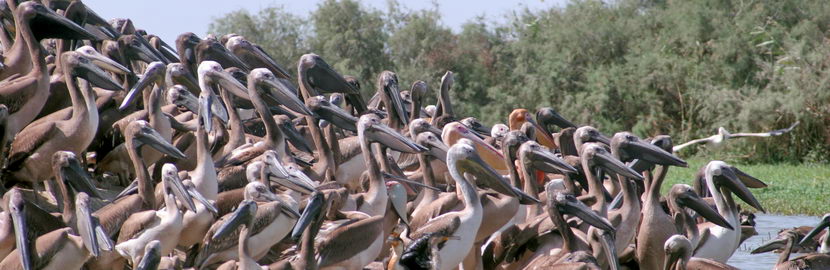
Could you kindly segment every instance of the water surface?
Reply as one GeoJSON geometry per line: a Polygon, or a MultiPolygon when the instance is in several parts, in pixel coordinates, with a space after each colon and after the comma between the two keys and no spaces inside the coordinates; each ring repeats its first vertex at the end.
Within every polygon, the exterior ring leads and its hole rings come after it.
{"type": "Polygon", "coordinates": [[[820,217],[812,216],[788,216],[761,214],[756,214],[756,229],[759,234],[746,240],[735,252],[727,263],[741,269],[772,269],[777,261],[779,253],[768,253],[751,255],[749,252],[771,238],[776,236],[779,229],[803,226],[813,226],[819,222],[820,217]]]}

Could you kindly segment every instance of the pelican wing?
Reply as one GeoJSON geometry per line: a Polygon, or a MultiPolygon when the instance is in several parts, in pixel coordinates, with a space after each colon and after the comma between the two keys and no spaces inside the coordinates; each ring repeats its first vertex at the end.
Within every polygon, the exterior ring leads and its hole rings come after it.
{"type": "Polygon", "coordinates": [[[7,167],[13,170],[23,165],[23,161],[36,152],[38,148],[55,136],[60,132],[55,122],[34,126],[29,126],[16,135],[12,144],[7,167]]]}
{"type": "Polygon", "coordinates": [[[710,136],[710,137],[692,140],[682,144],[673,147],[672,150],[673,152],[677,152],[689,146],[697,144],[706,143],[712,140],[712,136],[710,136]]]}
{"type": "Polygon", "coordinates": [[[318,248],[318,259],[319,267],[322,268],[329,266],[350,258],[356,254],[368,248],[376,239],[378,232],[382,231],[383,221],[383,216],[373,216],[336,229],[329,234],[329,238],[321,242],[318,248]]]}
{"type": "Polygon", "coordinates": [[[790,126],[790,127],[782,129],[774,130],[769,132],[757,133],[737,133],[731,134],[731,137],[764,137],[779,136],[789,132],[793,130],[796,126],[800,124],[800,121],[797,121],[790,126]]]}
{"type": "Polygon", "coordinates": [[[35,91],[28,91],[25,89],[20,89],[32,86],[37,83],[37,76],[26,76],[20,77],[14,75],[0,82],[0,104],[6,105],[10,114],[16,112],[21,109],[24,104],[37,92],[35,91]]]}
{"type": "Polygon", "coordinates": [[[127,241],[131,239],[139,236],[143,231],[156,225],[160,222],[156,215],[156,210],[148,210],[133,214],[125,221],[121,227],[119,237],[118,235],[117,243],[121,243],[127,241]]]}
{"type": "Polygon", "coordinates": [[[417,239],[429,234],[438,234],[446,236],[450,236],[454,235],[460,225],[460,213],[456,212],[452,212],[437,217],[430,220],[425,224],[419,228],[416,232],[411,233],[409,236],[410,239],[417,239]]]}

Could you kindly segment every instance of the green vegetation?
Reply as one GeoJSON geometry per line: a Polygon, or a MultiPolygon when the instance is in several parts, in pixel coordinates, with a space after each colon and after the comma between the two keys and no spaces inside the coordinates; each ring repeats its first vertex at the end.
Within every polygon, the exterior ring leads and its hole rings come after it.
{"type": "MultiPolygon", "coordinates": [[[[576,123],[595,126],[607,133],[629,129],[640,136],[670,134],[679,142],[712,135],[721,125],[731,131],[764,131],[786,127],[798,119],[802,123],[791,135],[773,138],[734,140],[722,153],[745,163],[804,162],[827,163],[830,156],[830,88],[830,6],[824,1],[783,0],[741,1],[719,0],[623,0],[613,1],[575,0],[563,8],[505,11],[506,21],[497,24],[482,18],[472,19],[457,33],[442,24],[438,6],[425,10],[409,10],[392,0],[387,10],[376,10],[354,0],[324,0],[312,14],[291,14],[278,5],[253,13],[244,10],[232,11],[209,26],[213,34],[239,33],[260,44],[292,72],[300,55],[311,52],[321,55],[340,72],[360,79],[367,98],[371,93],[378,73],[385,69],[397,72],[402,88],[417,80],[425,80],[436,90],[441,75],[447,70],[455,71],[456,79],[452,93],[458,113],[474,116],[488,123],[504,122],[511,109],[552,106],[576,123]]],[[[682,154],[695,154],[696,148],[682,154]]]]}
{"type": "MultiPolygon", "coordinates": [[[[746,164],[730,163],[745,172],[760,179],[768,184],[768,188],[752,189],[753,193],[769,213],[791,215],[796,214],[820,216],[830,211],[830,182],[826,181],[830,178],[830,166],[818,164],[746,164]]],[[[693,185],[692,181],[698,169],[706,164],[709,159],[692,158],[688,160],[689,168],[671,168],[662,188],[662,194],[666,194],[672,185],[679,183],[693,185]]],[[[742,209],[751,209],[748,205],[742,204],[742,209]]]]}

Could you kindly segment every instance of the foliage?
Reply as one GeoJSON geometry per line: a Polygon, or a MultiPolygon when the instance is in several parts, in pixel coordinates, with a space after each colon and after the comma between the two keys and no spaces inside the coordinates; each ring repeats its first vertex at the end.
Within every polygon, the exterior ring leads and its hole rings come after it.
{"type": "MultiPolygon", "coordinates": [[[[211,25],[211,33],[238,32],[264,45],[273,55],[293,44],[296,51],[310,50],[321,55],[340,72],[361,78],[367,99],[378,73],[385,69],[397,71],[403,90],[414,80],[425,80],[435,92],[442,74],[447,70],[455,71],[456,81],[452,94],[459,114],[477,117],[489,123],[504,122],[511,109],[519,107],[533,109],[543,106],[552,106],[576,123],[595,126],[607,133],[629,129],[642,137],[670,133],[677,143],[714,134],[721,125],[732,132],[771,130],[786,127],[796,120],[802,123],[790,136],[734,140],[721,151],[701,148],[684,151],[683,155],[695,154],[702,158],[727,157],[746,162],[827,162],[830,151],[830,73],[830,6],[821,1],[637,0],[600,1],[594,0],[574,0],[564,7],[533,11],[517,10],[504,23],[492,23],[480,18],[468,21],[457,34],[441,23],[437,5],[427,10],[405,10],[392,0],[387,11],[380,11],[351,0],[325,0],[306,20],[277,9],[272,16],[252,16],[243,11],[231,12],[211,25]],[[274,34],[250,37],[273,29],[274,34]],[[298,33],[297,38],[282,33],[298,33]]],[[[293,51],[285,56],[279,60],[290,64],[297,59],[293,51]]]]}

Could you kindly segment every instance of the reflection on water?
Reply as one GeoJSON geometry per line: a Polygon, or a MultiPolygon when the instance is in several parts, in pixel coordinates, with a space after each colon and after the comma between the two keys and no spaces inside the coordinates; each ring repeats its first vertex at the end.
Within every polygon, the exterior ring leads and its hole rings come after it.
{"type": "Polygon", "coordinates": [[[759,234],[746,240],[733,255],[727,263],[741,269],[772,269],[777,261],[779,254],[775,253],[769,253],[750,255],[749,252],[772,237],[775,237],[780,229],[801,226],[813,226],[819,222],[820,217],[810,216],[787,216],[760,214],[756,214],[756,229],[759,234]]]}

